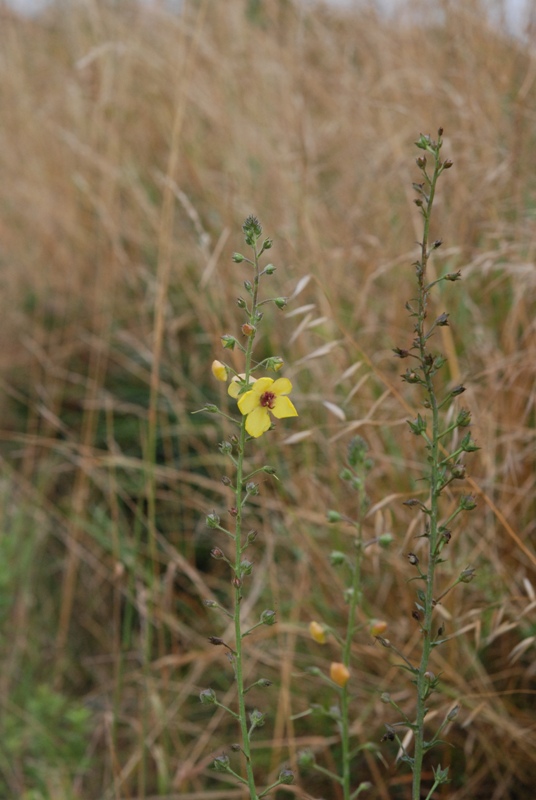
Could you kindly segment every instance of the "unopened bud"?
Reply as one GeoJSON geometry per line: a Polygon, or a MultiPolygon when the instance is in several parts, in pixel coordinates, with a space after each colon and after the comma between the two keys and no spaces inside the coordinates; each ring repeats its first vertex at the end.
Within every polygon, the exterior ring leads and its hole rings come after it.
{"type": "Polygon", "coordinates": [[[260,616],[260,621],[265,625],[270,626],[275,624],[276,620],[275,617],[277,616],[273,610],[267,609],[262,612],[260,616]]]}
{"type": "Polygon", "coordinates": [[[384,633],[387,629],[387,621],[383,620],[374,619],[369,622],[369,631],[372,636],[376,637],[384,633]]]}
{"type": "Polygon", "coordinates": [[[350,673],[347,667],[343,664],[339,662],[333,662],[330,666],[330,677],[332,681],[342,688],[347,684],[350,677],[350,673]]]}
{"type": "Polygon", "coordinates": [[[280,784],[285,785],[291,785],[294,781],[294,773],[289,769],[283,769],[279,775],[279,780],[280,784]]]}
{"type": "Polygon", "coordinates": [[[460,427],[466,427],[470,425],[471,419],[471,413],[467,409],[463,409],[458,413],[456,421],[456,425],[460,427]]]}
{"type": "Polygon", "coordinates": [[[237,252],[233,253],[232,258],[233,262],[238,263],[242,263],[245,259],[245,257],[241,254],[237,252]]]}
{"type": "Polygon", "coordinates": [[[216,703],[216,695],[212,689],[205,689],[200,693],[199,697],[202,704],[212,704],[216,703]]]}
{"type": "Polygon", "coordinates": [[[461,574],[459,578],[460,582],[468,583],[471,582],[476,574],[476,570],[471,567],[467,567],[461,574]]]}
{"type": "Polygon", "coordinates": [[[257,727],[262,727],[265,723],[266,714],[261,712],[257,709],[254,709],[249,715],[250,723],[251,721],[252,726],[257,727]]]}
{"type": "Polygon", "coordinates": [[[213,375],[218,381],[225,382],[228,377],[228,372],[227,368],[223,363],[218,360],[214,360],[211,366],[211,370],[213,375]]]}
{"type": "Polygon", "coordinates": [[[381,534],[378,538],[378,542],[382,548],[386,548],[393,542],[394,538],[392,533],[388,532],[381,534]]]}
{"type": "Polygon", "coordinates": [[[240,576],[249,576],[252,572],[253,567],[253,563],[246,559],[243,559],[240,564],[240,576]]]}
{"type": "Polygon", "coordinates": [[[227,772],[230,767],[230,761],[227,755],[222,755],[215,758],[213,762],[213,767],[216,771],[221,772],[227,772]]]}
{"type": "Polygon", "coordinates": [[[248,323],[244,323],[241,328],[243,334],[248,337],[254,335],[256,331],[256,328],[252,325],[248,323]]]}
{"type": "Polygon", "coordinates": [[[477,505],[475,498],[471,495],[461,496],[459,505],[461,510],[470,511],[475,509],[477,505]]]}
{"type": "Polygon", "coordinates": [[[329,556],[330,564],[335,567],[343,565],[347,561],[346,556],[343,552],[339,551],[332,551],[329,556]]]}
{"type": "Polygon", "coordinates": [[[236,340],[234,336],[228,334],[224,334],[221,338],[221,341],[224,348],[227,349],[233,350],[236,344],[236,340]]]}
{"type": "Polygon", "coordinates": [[[325,644],[327,640],[326,632],[325,631],[324,626],[315,621],[311,621],[309,625],[309,632],[313,640],[319,644],[325,644]]]}
{"type": "Polygon", "coordinates": [[[297,760],[299,767],[305,769],[310,767],[314,765],[315,761],[315,756],[311,750],[304,750],[297,753],[297,760]]]}

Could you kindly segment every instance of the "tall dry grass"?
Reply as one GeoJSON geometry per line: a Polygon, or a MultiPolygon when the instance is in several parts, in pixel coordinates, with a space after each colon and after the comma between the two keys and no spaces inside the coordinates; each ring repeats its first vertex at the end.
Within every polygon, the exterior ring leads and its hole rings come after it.
{"type": "MultiPolygon", "coordinates": [[[[243,277],[229,255],[239,246],[241,221],[253,210],[276,241],[277,291],[289,295],[305,274],[311,279],[270,331],[265,350],[283,355],[295,387],[302,440],[266,444],[284,479],[279,494],[264,492],[257,511],[266,546],[251,593],[278,608],[279,627],[255,638],[250,656],[277,685],[263,757],[266,778],[305,744],[329,765],[337,740],[323,722],[310,717],[289,721],[322,694],[304,668],[324,662],[304,636],[306,621],[323,616],[335,627],[343,613],[339,579],[327,564],[329,550],[346,542],[349,532],[325,528],[325,510],[349,502],[337,477],[345,444],[354,430],[367,438],[374,458],[370,531],[392,530],[397,542],[388,555],[374,551],[367,559],[365,593],[371,614],[389,619],[390,634],[410,649],[418,644],[404,562],[416,523],[400,503],[417,484],[420,466],[405,421],[414,411],[414,398],[402,388],[391,349],[411,339],[404,303],[410,294],[419,216],[412,203],[412,141],[442,124],[455,165],[441,191],[436,234],[446,242],[436,257],[436,269],[462,269],[462,291],[443,293],[451,321],[442,343],[453,382],[465,381],[480,453],[471,462],[471,485],[480,507],[452,544],[451,565],[476,566],[477,578],[462,592],[451,595],[441,611],[452,639],[437,661],[446,692],[463,707],[441,759],[455,775],[445,798],[530,798],[536,778],[534,718],[535,436],[536,55],[533,48],[487,25],[483,2],[413,2],[410,22],[388,21],[370,9],[343,12],[288,0],[186,0],[181,16],[118,2],[57,3],[35,20],[0,10],[0,231],[2,348],[0,354],[3,665],[0,687],[7,755],[0,759],[2,795],[65,798],[177,797],[215,800],[242,796],[231,784],[224,792],[207,768],[211,754],[234,739],[199,707],[196,693],[227,670],[219,649],[206,646],[215,622],[202,610],[202,600],[227,592],[226,580],[208,554],[212,544],[203,522],[208,508],[226,508],[214,421],[189,413],[215,397],[207,366],[218,353],[220,332],[237,330],[235,301],[243,277]],[[83,763],[77,738],[62,742],[64,711],[46,717],[54,697],[90,710],[83,763]],[[34,733],[48,728],[57,747],[49,754],[34,733]],[[339,405],[346,419],[331,413],[324,401],[339,405]]],[[[387,688],[401,704],[410,699],[404,681],[381,649],[362,638],[354,646],[362,666],[354,726],[358,736],[378,741],[388,715],[378,696],[387,688]]],[[[358,766],[380,798],[409,797],[409,778],[386,746],[384,765],[370,757],[358,766]]],[[[304,774],[293,789],[296,798],[330,796],[331,788],[304,774]]]]}

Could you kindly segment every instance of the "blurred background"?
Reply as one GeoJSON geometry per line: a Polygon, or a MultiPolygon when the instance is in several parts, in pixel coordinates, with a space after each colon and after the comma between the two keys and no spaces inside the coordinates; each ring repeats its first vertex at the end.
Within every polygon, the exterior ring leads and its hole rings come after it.
{"type": "MultiPolygon", "coordinates": [[[[400,381],[401,366],[391,349],[410,345],[413,328],[404,305],[412,296],[420,217],[413,203],[417,136],[445,128],[444,154],[455,162],[441,180],[432,237],[444,239],[431,267],[438,273],[461,269],[462,281],[438,290],[434,310],[451,314],[438,345],[449,359],[446,384],[468,387],[458,405],[473,412],[473,436],[482,449],[468,460],[469,484],[479,507],[455,529],[442,579],[445,587],[469,564],[478,571],[473,582],[448,596],[438,612],[451,639],[434,661],[446,694],[433,697],[430,719],[456,701],[462,708],[434,762],[451,767],[452,781],[441,797],[530,800],[536,780],[535,591],[536,48],[530,6],[481,0],[410,0],[394,4],[300,2],[296,0],[184,0],[179,4],[114,0],[39,3],[0,3],[0,320],[0,649],[0,797],[30,800],[94,798],[241,798],[244,794],[210,770],[211,759],[237,738],[233,724],[199,703],[199,691],[210,686],[233,703],[232,672],[221,651],[206,642],[225,626],[202,602],[228,596],[229,575],[209,550],[222,542],[204,525],[207,511],[225,514],[230,500],[221,478],[227,467],[216,446],[228,432],[216,417],[192,413],[211,401],[226,407],[226,395],[209,373],[213,358],[224,358],[219,336],[238,335],[242,317],[235,303],[248,272],[230,258],[243,248],[241,222],[254,212],[275,244],[269,259],[278,267],[266,291],[291,298],[285,311],[267,311],[257,354],[283,356],[300,416],[263,438],[254,458],[277,467],[280,483],[263,485],[250,522],[259,532],[248,615],[274,607],[279,623],[251,638],[250,673],[275,683],[250,701],[271,712],[255,751],[260,780],[272,781],[283,763],[296,769],[296,782],[276,797],[337,798],[336,789],[321,776],[297,770],[296,751],[311,746],[323,764],[333,767],[338,755],[335,726],[320,715],[299,716],[311,705],[334,700],[306,670],[338,659],[334,643],[320,649],[307,636],[311,618],[344,628],[343,577],[328,564],[331,549],[351,549],[351,530],[324,522],[330,507],[352,515],[354,499],[339,478],[349,440],[357,433],[367,440],[373,462],[366,536],[390,532],[395,539],[389,551],[368,548],[364,572],[365,616],[386,619],[390,638],[410,655],[419,648],[406,553],[415,548],[416,517],[401,503],[419,489],[424,457],[405,423],[420,410],[418,395],[400,381]]],[[[412,686],[364,630],[355,640],[355,740],[378,744],[392,713],[378,698],[386,689],[410,710],[412,686]]],[[[355,781],[372,780],[374,798],[410,798],[410,778],[388,743],[355,759],[355,781]]]]}

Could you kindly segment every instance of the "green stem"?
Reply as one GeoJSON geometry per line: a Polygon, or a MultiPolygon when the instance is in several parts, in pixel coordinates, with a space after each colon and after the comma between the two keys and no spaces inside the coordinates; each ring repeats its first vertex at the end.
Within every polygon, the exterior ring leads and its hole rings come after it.
{"type": "MultiPolygon", "coordinates": [[[[244,635],[241,628],[241,620],[242,582],[240,576],[240,568],[242,552],[242,521],[243,509],[246,499],[243,493],[245,448],[247,434],[245,426],[246,417],[242,417],[241,423],[236,468],[236,480],[235,499],[236,517],[235,521],[234,602],[235,653],[234,662],[238,701],[238,713],[247,780],[251,800],[258,800],[251,756],[250,737],[245,700],[244,670],[243,657],[243,641],[244,635]]],[[[257,306],[259,275],[258,255],[255,247],[255,257],[254,266],[255,270],[253,299],[250,317],[250,324],[254,325],[257,306]]],[[[245,382],[249,382],[251,367],[254,335],[248,336],[245,357],[245,382]]]]}
{"type": "Polygon", "coordinates": [[[433,382],[432,369],[426,348],[427,339],[424,328],[427,309],[428,291],[426,285],[426,270],[429,254],[428,244],[431,215],[437,180],[441,172],[440,151],[440,137],[434,149],[435,164],[426,207],[423,211],[424,221],[423,239],[421,245],[421,260],[418,270],[419,296],[419,304],[416,329],[420,363],[426,388],[427,398],[432,415],[432,434],[429,446],[430,476],[429,530],[428,541],[428,563],[426,578],[421,659],[417,677],[417,703],[415,725],[415,745],[413,761],[413,775],[412,800],[420,800],[421,794],[422,765],[425,750],[424,721],[427,710],[426,706],[428,682],[425,677],[432,649],[432,629],[434,578],[436,563],[435,555],[437,547],[439,512],[440,456],[439,449],[440,441],[439,410],[433,382]]]}
{"type": "MultiPolygon", "coordinates": [[[[363,552],[362,529],[362,504],[361,493],[358,491],[358,500],[359,518],[356,524],[357,531],[356,544],[356,556],[353,568],[353,575],[348,613],[347,628],[342,657],[344,666],[349,670],[351,657],[351,646],[356,623],[357,610],[360,605],[361,593],[361,571],[363,552]]],[[[350,694],[347,683],[342,689],[341,698],[341,736],[342,758],[342,784],[344,800],[350,800],[351,792],[350,722],[349,717],[350,694]]]]}

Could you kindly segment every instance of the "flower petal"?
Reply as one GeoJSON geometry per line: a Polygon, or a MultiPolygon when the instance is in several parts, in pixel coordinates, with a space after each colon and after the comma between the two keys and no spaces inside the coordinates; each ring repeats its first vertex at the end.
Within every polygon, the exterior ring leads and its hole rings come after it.
{"type": "Polygon", "coordinates": [[[274,381],[271,390],[275,395],[285,395],[289,394],[292,390],[292,384],[288,378],[280,378],[274,381]]]}
{"type": "Polygon", "coordinates": [[[259,379],[255,381],[255,384],[252,390],[259,395],[259,397],[263,394],[271,387],[271,391],[273,391],[272,384],[278,383],[269,377],[265,377],[259,379]]]}
{"type": "Polygon", "coordinates": [[[259,437],[270,428],[271,424],[270,418],[267,408],[258,405],[246,416],[246,430],[249,435],[255,438],[259,437]]]}
{"type": "Polygon", "coordinates": [[[244,415],[250,414],[255,408],[260,407],[260,397],[253,388],[242,395],[238,399],[238,407],[241,413],[244,415]]]}
{"type": "Polygon", "coordinates": [[[272,414],[278,419],[290,417],[294,416],[298,416],[298,412],[288,397],[284,396],[280,396],[275,399],[274,407],[271,410],[272,414]]]}

